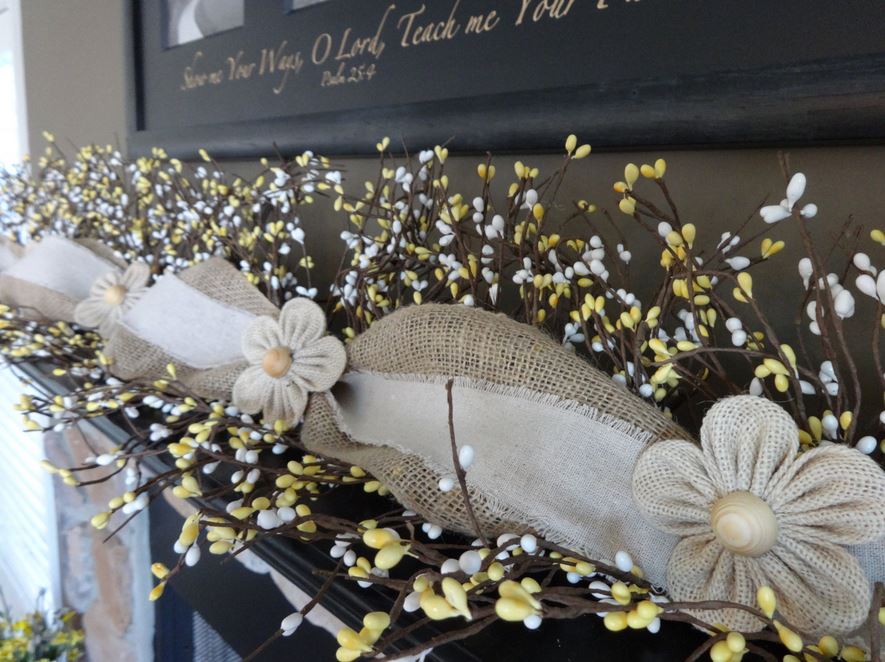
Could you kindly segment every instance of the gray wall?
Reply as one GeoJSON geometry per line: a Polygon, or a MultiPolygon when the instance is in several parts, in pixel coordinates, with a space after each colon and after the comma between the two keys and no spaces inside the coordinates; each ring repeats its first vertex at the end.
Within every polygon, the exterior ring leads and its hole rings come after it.
{"type": "MultiPolygon", "coordinates": [[[[126,127],[127,88],[123,31],[123,3],[119,0],[28,0],[23,3],[24,48],[31,150],[41,149],[43,129],[53,130],[60,143],[124,142],[126,127]]],[[[737,149],[733,150],[673,151],[663,154],[669,162],[668,180],[684,217],[697,223],[701,239],[713,237],[743,221],[766,194],[776,201],[782,197],[783,181],[775,149],[737,149]]],[[[880,184],[885,163],[885,146],[866,146],[790,149],[793,168],[805,172],[809,179],[808,200],[816,202],[822,211],[814,226],[822,241],[830,244],[833,234],[850,213],[865,226],[885,225],[885,189],[880,184]]],[[[621,178],[625,162],[651,162],[662,153],[597,153],[574,167],[569,184],[562,189],[560,201],[586,197],[608,207],[629,229],[629,221],[618,213],[611,183],[621,178]]],[[[328,282],[341,255],[337,235],[345,225],[345,218],[320,202],[303,216],[310,248],[319,265],[319,282],[328,282]]],[[[793,294],[800,286],[792,257],[757,273],[757,283],[767,275],[777,280],[773,294],[793,294]]],[[[454,157],[450,158],[452,184],[465,186],[465,195],[476,191],[475,157],[454,157]]],[[[507,156],[497,159],[499,187],[505,187],[516,157],[550,171],[561,157],[546,155],[507,156]]],[[[374,159],[341,159],[353,192],[376,168],[374,159]]],[[[787,239],[789,252],[797,250],[799,242],[788,225],[772,228],[772,236],[787,239]]],[[[643,252],[634,245],[635,265],[657,263],[656,251],[643,252]]],[[[247,174],[256,167],[251,163],[234,162],[225,165],[236,173],[247,174]]],[[[780,327],[793,321],[794,308],[778,307],[780,327]]],[[[389,128],[395,143],[396,127],[389,128]]],[[[374,135],[365,138],[374,143],[374,135]]]]}
{"type": "Polygon", "coordinates": [[[60,145],[71,144],[81,145],[88,142],[124,144],[126,131],[126,79],[124,61],[123,5],[120,0],[25,0],[21,4],[30,150],[34,153],[43,147],[42,131],[47,129],[55,133],[60,145]]]}

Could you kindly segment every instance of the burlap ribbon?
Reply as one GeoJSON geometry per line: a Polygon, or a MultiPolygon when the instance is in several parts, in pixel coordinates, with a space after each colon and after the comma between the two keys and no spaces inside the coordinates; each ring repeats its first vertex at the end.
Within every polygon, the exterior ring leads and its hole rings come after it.
{"type": "Polygon", "coordinates": [[[111,272],[120,272],[126,264],[110,250],[99,242],[86,239],[74,241],[58,236],[48,236],[29,248],[15,261],[12,248],[8,256],[11,264],[0,273],[0,302],[19,308],[31,318],[73,322],[75,305],[88,298],[93,282],[111,272]]]}
{"type": "Polygon", "coordinates": [[[229,400],[236,377],[249,365],[241,350],[241,337],[248,324],[258,316],[278,317],[279,311],[236,268],[221,258],[212,258],[176,275],[165,274],[126,312],[107,343],[106,352],[111,360],[110,371],[123,380],[168,378],[167,365],[174,364],[179,379],[196,393],[207,398],[229,400]]]}
{"type": "MultiPolygon", "coordinates": [[[[777,405],[757,399],[727,401],[718,412],[752,400],[765,410],[766,422],[755,424],[752,410],[729,418],[729,424],[707,421],[703,431],[705,462],[694,461],[701,452],[688,434],[655,407],[640,399],[536,329],[506,317],[463,306],[430,304],[402,309],[376,323],[348,346],[349,371],[331,392],[311,395],[301,440],[312,451],[364,467],[388,487],[399,501],[434,523],[468,534],[478,533],[459,490],[440,491],[440,479],[454,473],[449,414],[458,445],[472,445],[477,458],[467,473],[467,487],[481,533],[490,536],[531,530],[594,558],[610,559],[621,549],[629,551],[653,583],[667,586],[667,560],[682,534],[697,542],[696,550],[684,539],[669,562],[670,585],[681,599],[732,599],[752,603],[751,588],[763,582],[773,584],[794,622],[811,632],[846,632],[859,623],[868,600],[868,580],[885,580],[885,546],[881,541],[859,546],[885,530],[881,508],[885,487],[880,468],[848,448],[816,449],[793,461],[797,446],[795,425],[777,405]],[[766,491],[783,529],[775,551],[793,560],[789,571],[767,561],[733,562],[730,580],[715,569],[721,566],[704,508],[713,497],[739,490],[766,491]],[[751,454],[736,441],[756,431],[770,441],[751,454]],[[834,474],[855,492],[829,491],[830,505],[821,491],[834,474]],[[809,467],[801,480],[783,478],[787,462],[809,467]],[[646,523],[631,499],[631,482],[642,508],[656,526],[646,523]],[[837,546],[855,544],[850,553],[837,546]],[[451,413],[446,388],[452,388],[451,413]]],[[[281,314],[233,265],[214,257],[177,275],[165,275],[136,299],[111,329],[105,350],[114,375],[124,380],[166,378],[168,364],[175,365],[178,378],[199,396],[229,400],[236,380],[250,364],[242,340],[262,315],[276,320],[281,314]]],[[[30,312],[34,317],[72,321],[76,305],[88,297],[94,282],[127,266],[98,242],[47,237],[24,253],[12,242],[0,242],[0,301],[30,312]]],[[[293,334],[285,334],[252,357],[253,366],[272,345],[294,346],[296,362],[308,356],[293,334]]],[[[725,613],[739,627],[751,626],[744,614],[725,613]]],[[[286,328],[304,323],[294,307],[286,328]]]]}
{"type": "MultiPolygon", "coordinates": [[[[155,379],[168,376],[167,366],[174,363],[179,378],[197,394],[204,397],[229,400],[236,377],[248,366],[241,347],[242,334],[249,323],[259,316],[278,317],[279,311],[234,267],[221,258],[212,258],[177,275],[165,274],[135,301],[121,307],[122,315],[118,322],[101,326],[106,342],[105,352],[111,360],[110,372],[121,379],[155,379]]],[[[26,316],[38,319],[77,321],[75,310],[88,299],[96,284],[110,279],[117,283],[127,264],[101,243],[87,239],[74,241],[58,236],[49,236],[24,251],[10,242],[0,242],[0,302],[19,308],[26,316]]]]}
{"type": "Polygon", "coordinates": [[[533,530],[595,558],[613,558],[617,550],[627,549],[653,582],[664,583],[666,559],[677,539],[648,525],[631,505],[630,487],[633,464],[646,443],[686,433],[677,424],[536,329],[502,316],[462,306],[429,304],[400,310],[378,322],[348,346],[350,372],[330,394],[313,396],[302,431],[302,441],[310,450],[360,465],[382,481],[402,503],[434,523],[469,534],[475,533],[459,491],[440,492],[439,478],[453,473],[445,383],[454,377],[453,404],[456,440],[473,446],[477,456],[466,477],[473,507],[485,535],[533,530]]]}

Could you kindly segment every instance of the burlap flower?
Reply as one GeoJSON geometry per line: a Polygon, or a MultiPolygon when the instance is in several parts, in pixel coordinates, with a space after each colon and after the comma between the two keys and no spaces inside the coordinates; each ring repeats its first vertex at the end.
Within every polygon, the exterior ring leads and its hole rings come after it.
{"type": "MultiPolygon", "coordinates": [[[[854,449],[830,443],[800,454],[796,424],[782,408],[767,400],[749,395],[722,400],[713,406],[703,421],[700,446],[685,440],[666,440],[653,445],[638,459],[633,476],[633,497],[646,518],[661,530],[683,537],[674,549],[667,568],[670,596],[677,601],[728,600],[753,607],[759,586],[772,586],[778,598],[778,608],[787,620],[808,634],[846,633],[858,627],[865,618],[871,597],[870,583],[853,555],[841,546],[873,541],[885,535],[885,475],[875,462],[854,449]]],[[[707,616],[737,630],[758,629],[759,621],[741,610],[723,610],[707,616]]]]}
{"type": "Polygon", "coordinates": [[[293,423],[300,419],[306,407],[309,393],[328,390],[338,379],[346,366],[346,354],[342,343],[333,337],[325,335],[326,325],[324,313],[318,305],[309,299],[297,298],[289,302],[282,308],[278,322],[267,316],[258,317],[247,327],[243,335],[242,350],[250,365],[236,380],[233,390],[233,402],[243,412],[253,414],[262,411],[266,420],[293,423]]]}
{"type": "Polygon", "coordinates": [[[74,311],[74,319],[77,324],[90,328],[97,328],[103,337],[109,336],[126,311],[131,308],[147,289],[150,276],[150,268],[146,263],[137,262],[130,265],[122,272],[110,272],[95,281],[91,288],[89,297],[78,304],[74,311]]]}

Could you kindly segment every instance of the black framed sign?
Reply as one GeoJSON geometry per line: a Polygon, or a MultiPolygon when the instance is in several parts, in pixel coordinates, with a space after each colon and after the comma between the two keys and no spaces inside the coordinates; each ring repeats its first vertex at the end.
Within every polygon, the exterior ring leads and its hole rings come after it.
{"type": "Polygon", "coordinates": [[[885,138],[885,0],[134,0],[131,19],[133,53],[131,70],[135,101],[130,147],[135,153],[159,144],[177,156],[192,156],[201,146],[218,156],[266,155],[275,143],[283,153],[310,148],[330,154],[369,153],[382,135],[412,150],[445,142],[458,151],[558,149],[565,134],[575,132],[595,146],[612,147],[789,144],[875,140],[885,138]]]}

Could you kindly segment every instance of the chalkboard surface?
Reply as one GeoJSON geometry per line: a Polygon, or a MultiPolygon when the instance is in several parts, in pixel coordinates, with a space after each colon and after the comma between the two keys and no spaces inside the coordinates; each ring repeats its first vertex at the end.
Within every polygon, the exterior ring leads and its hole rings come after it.
{"type": "Polygon", "coordinates": [[[541,149],[560,145],[564,133],[577,132],[596,146],[628,147],[645,146],[855,141],[885,138],[885,2],[879,0],[412,0],[154,0],[136,3],[133,13],[133,81],[138,98],[131,145],[137,152],[156,142],[183,156],[202,146],[222,155],[267,154],[274,142],[285,152],[309,147],[329,153],[358,153],[373,150],[376,139],[384,134],[412,149],[447,141],[457,150],[541,149]]]}

